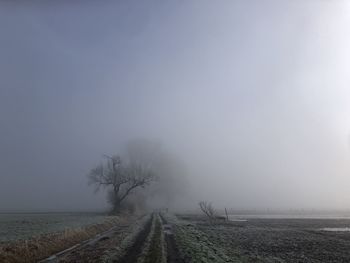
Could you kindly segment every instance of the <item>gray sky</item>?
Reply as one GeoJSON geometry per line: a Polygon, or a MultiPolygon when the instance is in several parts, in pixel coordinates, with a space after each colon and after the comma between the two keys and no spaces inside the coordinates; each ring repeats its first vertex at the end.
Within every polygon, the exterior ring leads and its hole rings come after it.
{"type": "Polygon", "coordinates": [[[2,1],[0,8],[0,210],[17,209],[94,209],[105,205],[103,194],[95,196],[87,185],[85,176],[91,167],[100,161],[102,153],[116,153],[128,139],[142,137],[159,140],[187,162],[189,197],[194,204],[201,199],[211,200],[218,205],[236,208],[325,208],[350,209],[350,175],[349,142],[350,120],[350,5],[349,1],[178,1],[55,1],[2,1]]]}

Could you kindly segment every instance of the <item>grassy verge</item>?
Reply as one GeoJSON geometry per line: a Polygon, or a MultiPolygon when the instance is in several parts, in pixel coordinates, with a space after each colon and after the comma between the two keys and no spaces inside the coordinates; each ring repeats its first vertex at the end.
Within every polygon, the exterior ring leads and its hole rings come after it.
{"type": "Polygon", "coordinates": [[[85,227],[73,229],[66,229],[65,231],[41,235],[28,240],[21,240],[0,244],[0,262],[5,263],[15,263],[20,262],[27,263],[36,262],[70,247],[78,243],[91,238],[100,233],[106,231],[122,220],[120,217],[111,217],[102,223],[91,225],[85,227]]]}

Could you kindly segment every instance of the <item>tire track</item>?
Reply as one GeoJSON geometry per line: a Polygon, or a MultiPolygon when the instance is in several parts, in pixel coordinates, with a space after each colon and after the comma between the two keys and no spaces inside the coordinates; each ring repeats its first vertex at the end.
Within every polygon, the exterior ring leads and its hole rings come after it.
{"type": "Polygon", "coordinates": [[[152,215],[145,225],[143,229],[139,232],[132,246],[129,247],[126,252],[124,256],[119,259],[114,262],[116,263],[135,263],[140,256],[142,252],[143,246],[146,240],[150,233],[154,216],[154,214],[152,214],[152,215]]]}
{"type": "Polygon", "coordinates": [[[181,258],[179,250],[177,246],[172,227],[163,216],[160,212],[159,214],[162,222],[165,239],[165,240],[167,247],[167,263],[185,263],[185,261],[181,258]]]}

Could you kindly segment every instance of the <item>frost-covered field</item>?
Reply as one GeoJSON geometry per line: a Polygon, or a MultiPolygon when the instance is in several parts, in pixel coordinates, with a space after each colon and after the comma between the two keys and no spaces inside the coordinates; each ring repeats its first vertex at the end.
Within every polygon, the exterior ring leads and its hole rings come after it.
{"type": "Polygon", "coordinates": [[[91,224],[102,222],[106,217],[106,215],[94,213],[22,213],[24,214],[16,213],[10,213],[6,214],[0,214],[0,242],[8,241],[12,240],[25,239],[42,234],[60,231],[71,228],[75,228],[91,224]]]}
{"type": "Polygon", "coordinates": [[[350,233],[348,230],[350,226],[350,220],[346,218],[327,219],[323,218],[278,218],[274,217],[270,218],[256,218],[245,217],[247,221],[229,221],[231,222],[220,221],[210,224],[203,216],[178,216],[181,223],[178,228],[177,235],[180,244],[188,257],[195,258],[201,258],[204,254],[216,259],[211,262],[243,262],[288,263],[301,262],[310,263],[341,262],[350,262],[350,233]]]}

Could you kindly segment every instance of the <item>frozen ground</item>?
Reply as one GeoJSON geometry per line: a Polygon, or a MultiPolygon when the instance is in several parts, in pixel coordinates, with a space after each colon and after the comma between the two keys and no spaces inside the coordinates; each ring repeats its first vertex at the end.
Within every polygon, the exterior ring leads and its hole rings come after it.
{"type": "Polygon", "coordinates": [[[60,231],[70,228],[75,228],[91,224],[102,222],[106,217],[105,215],[94,213],[22,213],[24,214],[16,213],[12,213],[4,214],[0,214],[0,242],[8,241],[12,240],[25,239],[42,234],[60,231]]]}
{"type": "MultiPolygon", "coordinates": [[[[220,220],[210,223],[203,216],[193,215],[174,215],[166,213],[155,213],[139,218],[131,218],[123,220],[118,220],[103,231],[108,230],[108,235],[93,237],[97,232],[88,236],[93,240],[82,244],[80,239],[59,249],[55,253],[81,242],[79,246],[55,259],[58,262],[115,262],[170,263],[180,262],[185,263],[206,263],[210,262],[221,263],[243,263],[247,262],[286,263],[303,262],[307,263],[336,262],[350,262],[350,231],[339,231],[350,227],[350,219],[337,219],[253,218],[237,221],[228,221],[220,220]],[[337,229],[338,231],[324,231],[329,229],[337,229]]],[[[64,214],[58,215],[48,214],[46,215],[30,215],[27,223],[17,222],[17,226],[24,224],[33,224],[32,232],[39,233],[36,229],[40,226],[44,227],[47,223],[46,231],[55,231],[62,225],[78,226],[95,222],[104,218],[100,215],[72,214],[64,214]]],[[[54,253],[47,253],[46,258],[54,253]]],[[[10,216],[6,219],[15,219],[10,216]]],[[[23,220],[23,216],[18,216],[23,220]]]]}
{"type": "Polygon", "coordinates": [[[345,229],[350,226],[350,219],[280,219],[253,218],[249,219],[245,222],[222,222],[215,224],[210,224],[200,217],[190,216],[180,216],[194,228],[201,233],[205,234],[209,242],[220,249],[233,260],[238,260],[238,262],[342,262],[350,262],[350,233],[347,231],[324,231],[323,229],[343,228],[345,229]]]}

